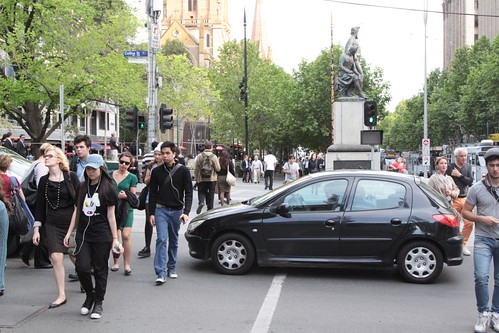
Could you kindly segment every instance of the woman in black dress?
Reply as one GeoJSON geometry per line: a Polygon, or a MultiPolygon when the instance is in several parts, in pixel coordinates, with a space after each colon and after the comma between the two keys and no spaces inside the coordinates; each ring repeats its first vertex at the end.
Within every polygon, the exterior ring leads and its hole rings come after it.
{"type": "Polygon", "coordinates": [[[63,260],[64,256],[67,250],[64,245],[64,238],[68,229],[74,209],[75,203],[75,189],[80,184],[76,173],[69,171],[69,164],[67,158],[60,148],[50,146],[45,149],[44,155],[45,159],[45,164],[49,170],[48,174],[41,178],[39,184],[37,191],[36,210],[35,215],[36,221],[34,225],[33,241],[34,245],[38,246],[40,242],[40,234],[39,229],[43,224],[45,227],[46,243],[53,267],[53,271],[58,291],[58,296],[54,302],[49,305],[50,309],[56,308],[66,303],[65,288],[65,272],[63,260]]]}

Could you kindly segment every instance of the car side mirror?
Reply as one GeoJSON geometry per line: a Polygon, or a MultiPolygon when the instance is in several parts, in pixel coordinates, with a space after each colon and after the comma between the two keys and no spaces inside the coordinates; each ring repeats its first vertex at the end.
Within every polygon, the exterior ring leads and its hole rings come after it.
{"type": "Polygon", "coordinates": [[[275,209],[275,213],[284,217],[289,218],[291,217],[289,204],[287,203],[280,203],[275,209]]]}

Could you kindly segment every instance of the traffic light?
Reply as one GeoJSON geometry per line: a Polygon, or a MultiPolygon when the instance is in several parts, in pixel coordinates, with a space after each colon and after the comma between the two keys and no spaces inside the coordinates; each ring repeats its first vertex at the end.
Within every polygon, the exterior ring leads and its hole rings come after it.
{"type": "Polygon", "coordinates": [[[160,129],[164,134],[165,130],[173,128],[173,109],[169,108],[167,108],[166,104],[162,103],[160,107],[160,129]]]}
{"type": "Polygon", "coordinates": [[[364,104],[364,125],[370,127],[374,127],[377,123],[377,107],[376,102],[372,101],[365,101],[364,104]]]}
{"type": "Polygon", "coordinates": [[[144,130],[146,127],[146,123],[145,116],[141,115],[139,115],[138,118],[138,129],[140,130],[144,130]]]}
{"type": "Polygon", "coordinates": [[[245,100],[246,94],[247,94],[246,89],[246,80],[243,76],[243,80],[242,80],[239,85],[240,91],[240,100],[245,100]]]}
{"type": "Polygon", "coordinates": [[[133,131],[137,131],[137,123],[138,111],[137,107],[134,106],[132,109],[126,109],[125,112],[126,113],[125,120],[125,128],[133,131]]]}

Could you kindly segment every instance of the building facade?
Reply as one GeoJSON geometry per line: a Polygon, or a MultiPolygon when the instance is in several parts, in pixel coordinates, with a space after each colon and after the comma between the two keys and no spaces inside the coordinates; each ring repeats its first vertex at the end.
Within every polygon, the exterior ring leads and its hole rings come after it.
{"type": "Polygon", "coordinates": [[[442,4],[443,10],[443,17],[444,67],[446,69],[450,68],[452,59],[456,49],[466,46],[470,46],[483,35],[492,40],[499,34],[499,0],[444,0],[442,4]]]}

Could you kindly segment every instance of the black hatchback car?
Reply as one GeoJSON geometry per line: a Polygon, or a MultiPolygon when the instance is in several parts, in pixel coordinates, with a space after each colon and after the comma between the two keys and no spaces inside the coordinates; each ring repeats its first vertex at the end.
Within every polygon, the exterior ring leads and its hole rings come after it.
{"type": "Polygon", "coordinates": [[[211,259],[216,269],[224,274],[246,274],[255,262],[262,266],[303,266],[308,267],[361,266],[396,266],[405,280],[415,283],[431,283],[440,275],[444,262],[450,266],[459,265],[463,262],[462,253],[463,238],[459,231],[460,217],[445,198],[431,189],[418,177],[390,172],[358,170],[337,171],[316,173],[302,178],[258,197],[236,204],[211,210],[195,217],[189,224],[185,236],[189,244],[190,256],[200,259],[211,259]]]}

